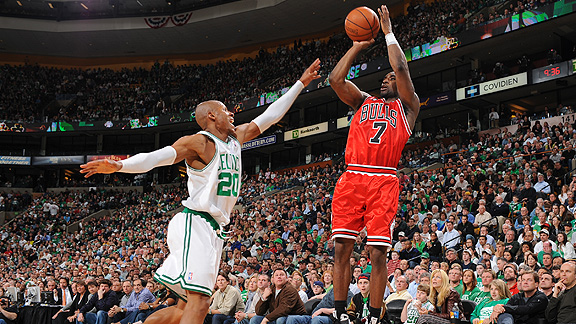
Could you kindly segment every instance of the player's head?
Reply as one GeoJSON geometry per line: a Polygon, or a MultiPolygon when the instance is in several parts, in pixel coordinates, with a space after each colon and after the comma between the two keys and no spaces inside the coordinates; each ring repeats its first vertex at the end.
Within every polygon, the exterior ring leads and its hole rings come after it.
{"type": "Polygon", "coordinates": [[[234,120],[234,113],[228,110],[226,106],[222,102],[215,100],[211,100],[200,103],[196,108],[195,115],[196,120],[199,126],[204,130],[214,127],[221,132],[227,134],[234,134],[235,128],[233,124],[234,120]]]}
{"type": "Polygon", "coordinates": [[[395,72],[392,71],[387,74],[382,81],[381,87],[380,89],[380,93],[383,98],[391,98],[398,97],[397,93],[396,78],[395,72]]]}

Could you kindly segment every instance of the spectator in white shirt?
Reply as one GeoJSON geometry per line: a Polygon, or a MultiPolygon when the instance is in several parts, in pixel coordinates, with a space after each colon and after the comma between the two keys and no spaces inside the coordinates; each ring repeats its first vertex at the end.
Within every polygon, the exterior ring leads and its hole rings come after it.
{"type": "Polygon", "coordinates": [[[534,253],[538,254],[539,252],[543,250],[543,247],[544,243],[549,242],[551,243],[553,251],[557,251],[557,247],[556,243],[549,240],[549,231],[546,229],[542,229],[539,234],[540,236],[540,242],[537,243],[534,248],[534,253]]]}
{"type": "Polygon", "coordinates": [[[446,248],[452,248],[459,244],[460,242],[460,236],[459,231],[455,230],[454,225],[452,221],[447,221],[446,224],[445,232],[443,236],[442,245],[446,248]]]}

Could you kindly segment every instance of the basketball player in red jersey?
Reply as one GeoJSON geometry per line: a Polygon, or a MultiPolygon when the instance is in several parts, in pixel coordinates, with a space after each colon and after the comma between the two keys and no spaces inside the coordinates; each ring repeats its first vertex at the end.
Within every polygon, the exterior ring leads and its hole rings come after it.
{"type": "Polygon", "coordinates": [[[403,149],[410,136],[419,112],[419,99],[415,92],[410,76],[406,59],[392,31],[388,8],[382,5],[379,11],[381,28],[385,35],[390,63],[393,70],[385,76],[380,88],[381,99],[362,91],[346,77],[352,63],[359,53],[373,44],[374,40],[353,43],[347,53],[343,56],[330,75],[330,84],[340,99],[356,111],[351,122],[345,156],[347,171],[339,178],[335,191],[333,201],[332,234],[336,241],[334,279],[334,287],[336,318],[342,323],[347,323],[348,319],[345,310],[347,293],[351,276],[349,261],[356,237],[363,228],[367,227],[367,242],[374,275],[371,278],[370,305],[369,309],[370,317],[368,324],[375,324],[380,318],[387,278],[386,256],[391,243],[391,229],[397,210],[399,194],[399,181],[396,174],[396,169],[403,149]]]}

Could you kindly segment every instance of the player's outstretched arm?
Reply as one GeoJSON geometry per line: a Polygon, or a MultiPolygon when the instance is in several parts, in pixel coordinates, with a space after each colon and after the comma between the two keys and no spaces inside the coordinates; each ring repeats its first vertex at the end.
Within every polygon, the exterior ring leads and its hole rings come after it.
{"type": "Polygon", "coordinates": [[[396,76],[396,84],[399,97],[402,103],[407,109],[406,116],[412,130],[414,126],[420,109],[420,104],[418,96],[416,94],[410,75],[406,58],[392,32],[391,23],[387,6],[383,5],[378,10],[382,30],[385,34],[390,64],[396,76]]]}
{"type": "Polygon", "coordinates": [[[82,165],[80,172],[85,174],[86,178],[98,173],[103,174],[109,174],[117,172],[130,173],[144,173],[149,171],[156,167],[171,165],[187,159],[189,163],[193,163],[197,160],[202,164],[207,164],[203,161],[211,161],[215,151],[214,147],[208,145],[205,136],[196,133],[195,135],[185,136],[177,140],[174,144],[152,152],[146,153],[140,153],[127,159],[119,161],[113,161],[108,159],[92,161],[82,165]]]}
{"type": "Polygon", "coordinates": [[[374,39],[360,42],[354,41],[352,46],[340,60],[331,73],[329,77],[329,83],[340,99],[355,110],[357,110],[368,95],[368,94],[361,91],[353,82],[346,80],[346,76],[354,60],[361,51],[369,47],[374,43],[374,39]]]}
{"type": "Polygon", "coordinates": [[[292,105],[300,93],[312,80],[320,78],[318,72],[320,68],[320,60],[316,59],[305,71],[299,80],[293,85],[289,91],[276,101],[269,106],[262,114],[255,118],[252,122],[240,125],[236,129],[237,138],[241,144],[255,138],[271,126],[280,121],[292,105]]]}

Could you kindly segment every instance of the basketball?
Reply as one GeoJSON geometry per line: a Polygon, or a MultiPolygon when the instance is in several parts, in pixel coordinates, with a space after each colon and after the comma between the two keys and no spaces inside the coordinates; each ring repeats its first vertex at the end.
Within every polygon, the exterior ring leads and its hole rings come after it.
{"type": "Polygon", "coordinates": [[[379,19],[376,13],[370,8],[364,6],[353,9],[347,16],[345,22],[345,30],[350,39],[354,41],[366,41],[375,38],[380,28],[379,19]]]}

